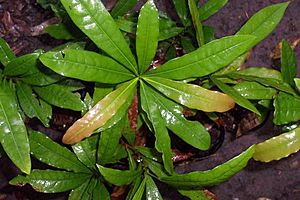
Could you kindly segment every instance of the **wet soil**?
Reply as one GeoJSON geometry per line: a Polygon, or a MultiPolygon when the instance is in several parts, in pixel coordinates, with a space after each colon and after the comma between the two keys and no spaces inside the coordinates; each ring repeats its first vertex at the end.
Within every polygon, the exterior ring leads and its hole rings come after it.
{"type": "MultiPolygon", "coordinates": [[[[246,168],[228,181],[216,187],[207,188],[216,195],[218,200],[261,200],[265,199],[280,200],[296,200],[300,199],[300,153],[296,153],[288,158],[266,164],[256,162],[252,160],[246,168]]],[[[46,35],[34,36],[35,27],[52,18],[51,13],[40,8],[35,2],[35,0],[0,0],[0,36],[5,39],[18,55],[32,52],[36,49],[40,48],[47,50],[63,42],[52,39],[46,35]]],[[[273,126],[271,122],[271,115],[269,121],[258,129],[237,138],[230,132],[226,132],[223,144],[216,153],[208,157],[203,158],[181,163],[176,167],[177,172],[184,173],[197,170],[206,170],[224,162],[241,152],[251,145],[262,141],[276,135],[280,132],[280,128],[273,126]]],[[[300,37],[300,0],[294,0],[290,5],[281,23],[271,35],[258,45],[254,49],[249,59],[246,64],[248,66],[270,66],[278,69],[278,64],[272,60],[271,55],[278,43],[284,38],[292,41],[300,37]]],[[[229,3],[218,13],[203,23],[215,27],[217,38],[233,34],[243,25],[250,16],[262,8],[272,3],[285,2],[278,0],[229,0],[229,3]]],[[[8,187],[7,182],[11,177],[19,171],[13,167],[8,159],[2,158],[0,168],[0,199],[24,199],[24,194],[30,194],[27,199],[65,199],[65,194],[47,195],[33,193],[29,187],[17,190],[12,187],[8,187]],[[6,195],[9,191],[13,195],[6,195]]],[[[176,19],[176,15],[172,12],[173,7],[170,0],[159,0],[157,3],[161,9],[168,11],[176,19]]],[[[165,188],[162,192],[166,199],[184,199],[175,192],[170,192],[169,188],[165,188]]],[[[296,46],[295,50],[299,66],[300,66],[300,46],[296,46]]],[[[49,134],[59,134],[59,139],[61,131],[53,132],[49,134]]],[[[300,74],[300,70],[298,70],[298,77],[300,74]]]]}

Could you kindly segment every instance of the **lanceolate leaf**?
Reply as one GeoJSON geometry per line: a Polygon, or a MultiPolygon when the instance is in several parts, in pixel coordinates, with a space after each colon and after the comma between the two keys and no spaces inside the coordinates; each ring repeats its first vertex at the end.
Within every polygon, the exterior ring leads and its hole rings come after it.
{"type": "Polygon", "coordinates": [[[142,182],[140,184],[132,199],[133,200],[141,200],[143,197],[144,192],[146,183],[146,178],[144,178],[142,182]]]}
{"type": "Polygon", "coordinates": [[[52,105],[54,105],[61,108],[69,109],[77,111],[79,111],[83,110],[85,105],[84,104],[81,100],[79,95],[77,95],[68,90],[63,86],[56,84],[52,84],[52,85],[41,87],[35,87],[33,88],[34,90],[38,95],[40,97],[48,103],[52,105]]]}
{"type": "Polygon", "coordinates": [[[248,36],[229,36],[221,39],[215,40],[211,42],[206,44],[195,51],[178,58],[173,59],[169,61],[161,66],[147,73],[149,77],[150,76],[158,76],[172,79],[181,80],[188,79],[188,78],[205,76],[214,72],[229,64],[240,55],[247,51],[251,48],[253,43],[254,37],[248,36]]]}
{"type": "Polygon", "coordinates": [[[199,20],[203,21],[204,20],[205,20],[217,12],[223,7],[225,6],[228,1],[229,0],[208,0],[204,5],[199,8],[199,20]]]}
{"type": "Polygon", "coordinates": [[[97,183],[97,184],[93,191],[93,198],[91,199],[96,200],[110,200],[110,195],[105,186],[98,178],[97,183]]]}
{"type": "MultiPolygon", "coordinates": [[[[132,99],[128,99],[134,93],[137,82],[137,78],[133,80],[125,83],[114,91],[109,94],[103,99],[100,101],[80,119],[75,122],[67,131],[63,138],[63,142],[67,144],[72,144],[76,143],[80,141],[84,138],[89,136],[97,129],[105,125],[111,118],[115,116],[120,108],[127,102],[131,102],[132,99]]],[[[123,117],[126,114],[124,113],[123,117]]]]}
{"type": "Polygon", "coordinates": [[[188,7],[186,1],[187,0],[173,0],[174,5],[178,15],[180,17],[181,21],[184,26],[188,26],[190,23],[189,17],[188,14],[188,7]]]}
{"type": "Polygon", "coordinates": [[[183,115],[183,108],[177,104],[170,100],[155,92],[154,93],[150,87],[146,87],[146,91],[152,95],[155,100],[156,98],[156,102],[159,106],[158,108],[160,111],[161,115],[165,122],[167,127],[175,133],[179,137],[189,144],[198,149],[205,150],[210,147],[210,136],[206,129],[198,122],[194,122],[186,120],[183,115]]]}
{"type": "Polygon", "coordinates": [[[51,193],[64,192],[78,187],[88,180],[91,176],[91,174],[80,173],[68,172],[61,171],[45,170],[33,170],[30,175],[25,176],[27,177],[22,176],[18,176],[11,180],[9,184],[16,185],[24,185],[27,183],[31,185],[36,191],[47,193],[51,193]]]}
{"type": "Polygon", "coordinates": [[[111,12],[112,17],[117,18],[115,17],[121,16],[125,14],[129,11],[136,5],[137,1],[138,0],[118,0],[118,1],[114,7],[111,12]]]}
{"type": "Polygon", "coordinates": [[[30,86],[21,82],[18,82],[16,87],[17,91],[17,96],[21,107],[24,112],[28,117],[32,118],[37,117],[47,128],[49,125],[49,121],[51,118],[52,114],[52,110],[51,106],[42,100],[38,100],[33,94],[33,92],[30,86]]]}
{"type": "Polygon", "coordinates": [[[155,77],[145,77],[145,80],[158,90],[163,94],[168,97],[179,103],[188,107],[194,109],[202,110],[206,112],[224,112],[229,110],[234,107],[234,101],[228,96],[222,93],[216,91],[212,91],[208,90],[196,85],[181,83],[183,82],[178,82],[167,79],[155,77]]]}
{"type": "Polygon", "coordinates": [[[131,52],[127,43],[123,37],[117,25],[104,6],[101,1],[87,0],[61,0],[61,2],[67,11],[72,20],[98,47],[102,49],[108,54],[126,66],[130,70],[136,74],[137,74],[137,68],[135,60],[131,52]]]}
{"type": "Polygon", "coordinates": [[[0,62],[5,66],[12,60],[16,57],[15,56],[13,52],[12,51],[9,46],[4,39],[0,38],[0,62]]]}
{"type": "Polygon", "coordinates": [[[30,70],[28,70],[34,67],[32,66],[36,66],[38,58],[40,55],[40,53],[34,53],[30,54],[24,55],[14,59],[10,62],[8,64],[5,68],[4,71],[4,75],[9,76],[21,76],[19,75],[25,76],[30,74],[30,70]]]}
{"type": "Polygon", "coordinates": [[[248,81],[255,81],[262,84],[266,86],[270,86],[282,91],[292,94],[295,94],[295,92],[291,87],[291,86],[284,82],[283,82],[281,74],[278,71],[261,67],[262,68],[257,68],[252,67],[254,68],[248,68],[240,71],[232,72],[224,75],[232,78],[239,79],[241,78],[248,81]]]}
{"type": "Polygon", "coordinates": [[[37,159],[51,166],[76,172],[89,172],[89,169],[78,160],[74,153],[73,153],[65,147],[59,145],[43,134],[38,132],[32,131],[31,132],[29,136],[31,152],[37,159]]]}
{"type": "Polygon", "coordinates": [[[85,165],[90,168],[94,168],[96,165],[96,151],[99,138],[96,134],[95,136],[90,137],[72,146],[72,148],[78,159],[85,165]]]}
{"type": "Polygon", "coordinates": [[[24,123],[18,111],[18,107],[15,96],[13,88],[5,81],[0,82],[0,141],[3,148],[9,157],[18,168],[23,172],[29,174],[31,169],[30,153],[28,137],[27,136],[27,131],[24,123]]]}
{"type": "Polygon", "coordinates": [[[171,174],[173,173],[173,165],[172,160],[171,143],[170,138],[164,121],[161,115],[159,110],[161,109],[159,104],[156,103],[156,99],[152,98],[154,97],[148,93],[147,90],[145,83],[142,82],[140,88],[141,86],[141,100],[142,108],[147,114],[148,119],[151,121],[152,125],[151,129],[154,130],[156,139],[155,142],[155,146],[158,151],[163,154],[162,155],[164,165],[167,171],[171,174]]]}
{"type": "Polygon", "coordinates": [[[276,125],[280,125],[289,123],[291,122],[300,120],[300,97],[295,97],[291,95],[287,94],[283,92],[280,92],[278,96],[275,98],[274,103],[275,110],[274,113],[274,117],[273,121],[276,125]]]}
{"type": "Polygon", "coordinates": [[[163,200],[163,199],[156,185],[151,176],[146,176],[146,199],[149,200],[163,200]]]}
{"type": "Polygon", "coordinates": [[[97,82],[113,84],[123,82],[134,78],[134,75],[128,70],[118,63],[112,59],[108,57],[90,51],[78,50],[74,50],[70,49],[63,52],[50,52],[43,54],[40,58],[43,64],[55,71],[57,73],[61,75],[86,81],[93,81],[97,82]]]}
{"type": "Polygon", "coordinates": [[[275,89],[268,87],[266,87],[256,82],[252,82],[244,81],[237,84],[233,87],[240,95],[247,99],[259,100],[264,99],[272,99],[277,92],[275,89]]]}
{"type": "Polygon", "coordinates": [[[194,27],[197,41],[199,47],[201,47],[204,43],[204,37],[202,24],[200,20],[199,19],[199,14],[197,6],[195,1],[193,0],[188,0],[188,3],[190,12],[194,27]]]}
{"type": "Polygon", "coordinates": [[[237,35],[246,35],[244,34],[256,36],[255,40],[253,41],[255,46],[259,41],[261,41],[262,40],[273,31],[280,21],[283,16],[286,9],[289,3],[290,2],[284,2],[286,3],[281,3],[269,6],[263,9],[258,12],[248,20],[244,26],[237,32],[237,35]]]}
{"type": "Polygon", "coordinates": [[[100,172],[104,179],[110,183],[119,186],[127,185],[129,184],[141,175],[141,171],[139,170],[129,171],[131,170],[120,170],[108,168],[98,165],[97,165],[100,172]]]}
{"type": "Polygon", "coordinates": [[[298,89],[299,92],[300,90],[300,78],[294,78],[295,85],[296,89],[298,89]]]}
{"type": "Polygon", "coordinates": [[[241,95],[240,93],[233,88],[227,85],[221,81],[216,78],[212,77],[211,76],[211,80],[215,83],[217,87],[225,93],[229,95],[237,104],[245,108],[254,112],[259,115],[260,115],[260,113],[252,103],[241,95]]]}
{"type": "Polygon", "coordinates": [[[78,187],[72,190],[69,195],[68,200],[79,200],[77,199],[84,200],[88,200],[92,199],[92,190],[93,190],[95,186],[92,182],[90,178],[89,180],[88,180],[78,187]]]}
{"type": "Polygon", "coordinates": [[[207,197],[204,191],[205,190],[190,190],[186,189],[188,190],[178,190],[178,192],[184,196],[189,198],[191,200],[212,200],[211,198],[207,197]]]}
{"type": "Polygon", "coordinates": [[[252,146],[244,152],[223,164],[218,166],[211,170],[199,172],[193,172],[186,174],[178,174],[170,176],[165,177],[161,177],[160,180],[173,186],[177,188],[184,189],[189,189],[192,187],[193,189],[202,188],[206,186],[211,186],[219,184],[227,180],[234,175],[244,168],[253,155],[255,150],[255,146],[252,146]]]}
{"type": "Polygon", "coordinates": [[[269,162],[274,160],[278,160],[287,156],[300,150],[300,127],[288,132],[272,138],[256,145],[255,154],[254,152],[253,158],[258,161],[265,162],[269,162]]]}
{"type": "Polygon", "coordinates": [[[156,53],[157,45],[158,45],[159,27],[159,18],[158,11],[153,1],[154,0],[150,0],[141,8],[138,20],[136,36],[136,50],[138,59],[139,73],[141,74],[146,70],[147,70],[151,63],[156,53]]]}
{"type": "Polygon", "coordinates": [[[119,144],[119,143],[122,136],[122,131],[124,127],[124,120],[120,120],[118,123],[111,128],[101,132],[98,150],[98,163],[104,166],[104,165],[113,161],[117,161],[115,157],[118,152],[118,149],[123,147],[119,144]]]}
{"type": "Polygon", "coordinates": [[[281,58],[281,69],[283,81],[287,82],[288,83],[292,86],[295,86],[294,80],[292,80],[296,77],[297,71],[297,62],[295,54],[294,54],[292,49],[289,44],[286,40],[284,40],[282,41],[281,58]]]}

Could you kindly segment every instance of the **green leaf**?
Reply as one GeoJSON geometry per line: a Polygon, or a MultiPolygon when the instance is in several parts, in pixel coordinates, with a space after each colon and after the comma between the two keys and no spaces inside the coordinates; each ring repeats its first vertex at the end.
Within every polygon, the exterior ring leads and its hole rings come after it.
{"type": "Polygon", "coordinates": [[[158,11],[153,1],[154,0],[150,0],[141,8],[138,20],[136,36],[136,51],[138,59],[139,73],[141,74],[147,70],[151,64],[154,57],[156,53],[157,45],[158,47],[159,25],[159,18],[158,11]]]}
{"type": "Polygon", "coordinates": [[[141,104],[142,108],[147,114],[148,119],[151,121],[153,128],[151,127],[152,130],[154,130],[156,139],[155,142],[155,146],[158,151],[162,154],[164,165],[167,171],[171,174],[173,173],[173,165],[172,158],[173,156],[171,150],[171,143],[167,128],[165,123],[160,113],[159,108],[160,105],[158,105],[152,95],[149,94],[147,89],[145,83],[141,82],[141,92],[140,90],[141,96],[141,104]]]}
{"type": "Polygon", "coordinates": [[[30,118],[38,117],[37,118],[45,125],[43,126],[49,127],[49,121],[51,118],[52,114],[52,110],[51,106],[42,100],[38,99],[34,96],[33,92],[30,86],[21,82],[18,82],[17,85],[16,89],[17,95],[19,102],[20,105],[25,114],[30,118]]]}
{"type": "Polygon", "coordinates": [[[1,62],[3,66],[7,66],[7,65],[11,60],[15,59],[15,56],[13,52],[10,48],[9,46],[4,39],[0,38],[0,62],[1,62]]]}
{"type": "Polygon", "coordinates": [[[77,111],[79,111],[83,110],[85,105],[84,104],[81,100],[79,95],[75,94],[68,90],[63,86],[56,84],[46,86],[42,87],[35,87],[33,88],[34,90],[38,95],[40,97],[48,103],[55,106],[62,108],[69,109],[77,111]]]}
{"type": "Polygon", "coordinates": [[[188,37],[181,37],[181,45],[187,54],[188,53],[189,53],[195,50],[196,48],[194,46],[192,39],[188,37]]]}
{"type": "Polygon", "coordinates": [[[299,92],[300,90],[300,78],[294,78],[295,86],[298,90],[299,92]]]}
{"type": "Polygon", "coordinates": [[[186,1],[187,0],[173,0],[174,5],[177,13],[182,23],[185,27],[187,26],[191,23],[189,18],[188,7],[186,1]]]}
{"type": "Polygon", "coordinates": [[[0,84],[0,141],[3,148],[9,157],[18,168],[24,173],[29,174],[31,169],[30,152],[29,144],[26,127],[18,110],[18,106],[15,95],[14,90],[9,82],[3,81],[0,84]]]}
{"type": "Polygon", "coordinates": [[[208,198],[203,190],[178,190],[178,192],[184,196],[189,198],[191,200],[213,200],[210,198],[208,198]]]}
{"type": "Polygon", "coordinates": [[[168,39],[172,37],[176,36],[184,31],[184,28],[182,27],[177,27],[175,22],[170,19],[165,17],[163,18],[161,17],[159,21],[159,31],[160,31],[158,40],[161,41],[168,39]]]}
{"type": "Polygon", "coordinates": [[[54,193],[63,192],[76,188],[80,186],[89,179],[91,175],[89,174],[80,173],[68,172],[61,171],[45,170],[33,170],[30,175],[25,176],[27,177],[22,176],[18,176],[11,180],[9,184],[21,186],[26,184],[27,183],[31,185],[36,191],[47,193],[54,193]]]}
{"type": "Polygon", "coordinates": [[[174,81],[167,79],[156,77],[143,78],[155,88],[163,94],[169,98],[181,104],[190,108],[195,109],[202,110],[206,112],[224,112],[229,110],[234,107],[234,101],[228,96],[222,93],[215,91],[211,91],[196,85],[183,83],[183,82],[174,81]]]}
{"type": "Polygon", "coordinates": [[[252,82],[244,81],[239,83],[232,87],[240,94],[240,95],[247,99],[255,100],[268,99],[273,99],[273,98],[277,92],[275,89],[268,87],[266,87],[256,82],[252,82]]]}
{"type": "Polygon", "coordinates": [[[215,40],[211,42],[206,44],[195,51],[175,59],[171,60],[159,67],[154,70],[147,72],[148,76],[156,76],[179,80],[183,80],[189,78],[205,76],[214,72],[229,64],[240,55],[245,52],[249,50],[252,46],[254,38],[250,36],[229,36],[221,39],[215,40]]]}
{"type": "Polygon", "coordinates": [[[67,131],[63,138],[63,142],[67,144],[74,144],[80,141],[84,138],[89,136],[97,129],[103,126],[111,119],[118,114],[120,119],[124,116],[126,112],[128,107],[126,109],[122,109],[122,113],[118,113],[118,110],[122,108],[123,105],[128,105],[131,103],[137,83],[137,79],[135,79],[121,85],[121,86],[114,91],[109,94],[103,99],[100,101],[80,119],[75,122],[67,131]]]}
{"type": "Polygon", "coordinates": [[[97,145],[98,141],[98,136],[92,136],[94,137],[90,137],[72,146],[72,148],[78,159],[86,166],[91,169],[92,168],[94,168],[96,163],[96,146],[92,146],[92,144],[96,143],[97,145]]]}
{"type": "Polygon", "coordinates": [[[24,55],[14,59],[10,61],[7,65],[4,70],[4,75],[9,76],[26,76],[30,74],[32,68],[37,65],[37,62],[40,55],[40,52],[36,52],[38,53],[33,53],[24,55]]]}
{"type": "Polygon", "coordinates": [[[114,185],[121,186],[130,184],[130,183],[136,179],[141,175],[141,171],[139,170],[129,171],[131,170],[120,170],[108,168],[98,165],[97,165],[99,170],[101,174],[104,178],[105,180],[114,185]]]}
{"type": "Polygon", "coordinates": [[[195,29],[197,42],[199,47],[203,46],[204,44],[204,37],[202,24],[200,20],[199,19],[199,14],[197,6],[195,0],[188,0],[188,2],[189,8],[193,23],[195,29]]]}
{"type": "Polygon", "coordinates": [[[132,9],[133,9],[137,2],[137,0],[118,0],[118,1],[114,7],[111,12],[112,17],[117,18],[115,17],[122,16],[132,9]]]}
{"type": "Polygon", "coordinates": [[[152,177],[148,176],[145,177],[146,181],[146,199],[149,200],[163,200],[163,199],[154,181],[153,181],[152,177]]]}
{"type": "Polygon", "coordinates": [[[199,13],[199,20],[202,21],[206,20],[207,19],[211,16],[215,14],[216,13],[227,4],[228,0],[208,0],[204,5],[200,7],[198,11],[199,13]]]}
{"type": "Polygon", "coordinates": [[[157,162],[161,162],[162,160],[161,161],[161,157],[160,153],[153,148],[144,147],[136,146],[135,148],[144,156],[152,160],[157,162]]]}
{"type": "Polygon", "coordinates": [[[258,161],[265,162],[269,162],[275,160],[279,160],[290,155],[291,154],[296,152],[300,150],[300,127],[288,132],[272,138],[256,145],[255,154],[254,152],[253,158],[258,161]]]}
{"type": "Polygon", "coordinates": [[[74,39],[74,36],[71,31],[65,24],[61,23],[59,24],[55,24],[47,26],[44,30],[47,33],[52,37],[56,39],[62,39],[67,40],[74,39]]]}
{"type": "Polygon", "coordinates": [[[283,3],[275,4],[264,8],[251,17],[236,34],[239,35],[252,35],[256,37],[254,41],[253,40],[254,45],[255,45],[262,40],[268,35],[272,32],[279,23],[284,14],[285,11],[289,4],[289,2],[285,2],[283,3]]]}
{"type": "Polygon", "coordinates": [[[133,197],[136,193],[139,188],[139,185],[140,187],[142,181],[142,177],[140,176],[136,178],[130,186],[130,189],[126,197],[126,200],[132,200],[133,197]]]}
{"type": "Polygon", "coordinates": [[[97,183],[96,181],[92,181],[92,179],[89,179],[80,186],[72,190],[69,195],[68,200],[79,200],[77,199],[84,200],[88,200],[92,199],[92,191],[94,188],[96,183],[97,183]]]}
{"type": "Polygon", "coordinates": [[[295,92],[291,86],[283,81],[280,72],[274,70],[261,67],[260,68],[256,67],[253,67],[242,70],[228,73],[224,75],[230,78],[239,79],[243,79],[249,81],[255,81],[262,84],[266,86],[270,86],[282,91],[292,94],[295,94],[295,92]]]}
{"type": "Polygon", "coordinates": [[[92,200],[110,200],[110,195],[105,186],[98,178],[97,184],[93,191],[93,196],[92,200]]]}
{"type": "Polygon", "coordinates": [[[93,81],[112,84],[123,82],[134,78],[134,76],[131,72],[115,61],[111,58],[89,51],[68,49],[63,52],[50,52],[43,54],[40,58],[43,64],[53,70],[60,75],[78,79],[86,81],[93,81]]]}
{"type": "Polygon", "coordinates": [[[183,115],[183,108],[177,104],[170,100],[157,93],[148,87],[146,87],[146,91],[152,95],[158,105],[158,109],[160,110],[160,113],[165,122],[166,126],[171,130],[179,137],[187,143],[191,145],[196,148],[203,150],[207,150],[210,146],[210,135],[204,127],[198,122],[194,122],[186,120],[183,115]]]}
{"type": "Polygon", "coordinates": [[[140,184],[132,199],[133,200],[142,200],[145,189],[146,182],[146,178],[144,178],[142,182],[140,184]]]}
{"type": "Polygon", "coordinates": [[[283,40],[282,42],[281,55],[281,69],[283,81],[288,83],[292,86],[295,86],[294,80],[292,80],[296,77],[297,73],[297,62],[296,57],[292,49],[289,44],[286,40],[283,40]]]}
{"type": "Polygon", "coordinates": [[[118,153],[120,153],[120,149],[121,149],[126,153],[122,155],[124,156],[128,155],[127,154],[123,147],[119,144],[120,140],[122,136],[122,131],[124,127],[124,120],[120,120],[118,123],[111,128],[106,130],[102,132],[100,136],[100,140],[98,148],[98,163],[104,166],[108,163],[111,163],[119,160],[118,153]]]}
{"type": "Polygon", "coordinates": [[[97,46],[103,50],[108,54],[117,60],[130,70],[136,74],[137,74],[137,66],[133,55],[127,43],[123,37],[117,25],[104,6],[101,1],[87,0],[61,0],[61,2],[67,11],[72,20],[97,46]]]}
{"type": "Polygon", "coordinates": [[[273,123],[277,125],[279,125],[286,124],[291,122],[300,120],[300,99],[299,97],[295,97],[291,95],[287,94],[283,92],[280,92],[278,96],[275,98],[274,103],[274,109],[275,107],[273,123]]]}
{"type": "Polygon", "coordinates": [[[212,77],[211,76],[211,80],[215,83],[217,87],[225,93],[229,95],[237,104],[259,115],[261,115],[260,113],[252,103],[241,95],[240,93],[233,88],[225,84],[221,81],[216,78],[212,77]]]}
{"type": "Polygon", "coordinates": [[[65,147],[62,146],[54,142],[49,138],[43,134],[35,131],[31,131],[29,137],[30,143],[30,147],[32,155],[42,162],[54,167],[60,168],[61,169],[65,169],[69,171],[80,172],[90,172],[89,169],[78,160],[74,153],[73,153],[65,147]]]}
{"type": "Polygon", "coordinates": [[[135,34],[137,25],[135,22],[129,20],[124,17],[119,17],[116,19],[115,20],[116,23],[120,29],[121,30],[125,32],[135,34]]]}
{"type": "Polygon", "coordinates": [[[252,157],[255,151],[255,146],[252,146],[244,152],[223,164],[216,167],[211,170],[204,171],[200,172],[198,171],[185,174],[177,174],[170,176],[164,177],[160,177],[160,180],[177,188],[184,189],[190,189],[191,187],[194,189],[200,189],[204,187],[210,186],[217,185],[227,180],[234,175],[244,168],[252,157]]]}

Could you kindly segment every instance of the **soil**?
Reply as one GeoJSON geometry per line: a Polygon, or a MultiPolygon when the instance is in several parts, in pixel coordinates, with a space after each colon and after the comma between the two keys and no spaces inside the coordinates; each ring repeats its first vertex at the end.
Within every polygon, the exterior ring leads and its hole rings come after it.
{"type": "MultiPolygon", "coordinates": [[[[297,153],[285,159],[265,164],[251,160],[246,168],[228,181],[216,187],[208,188],[220,200],[261,200],[265,199],[280,200],[296,200],[300,199],[300,153],[297,153]]],[[[0,0],[0,36],[5,39],[17,54],[20,55],[31,52],[39,48],[47,50],[63,42],[51,38],[47,35],[34,36],[39,25],[45,21],[53,18],[49,11],[45,11],[36,4],[34,0],[0,0]]],[[[257,143],[274,136],[280,132],[280,127],[274,127],[271,122],[273,116],[269,116],[267,122],[261,127],[237,138],[228,130],[225,134],[224,142],[217,152],[210,156],[203,158],[177,164],[176,171],[180,173],[184,173],[197,170],[206,170],[224,162],[241,152],[251,145],[257,143]]],[[[278,61],[274,61],[271,55],[278,43],[284,38],[293,41],[300,37],[300,0],[294,0],[289,6],[281,23],[271,35],[253,49],[252,53],[245,66],[270,66],[278,69],[278,61]]],[[[216,35],[217,38],[234,34],[246,21],[249,17],[262,8],[272,3],[285,2],[278,0],[229,0],[228,4],[218,13],[203,23],[215,27],[216,35]]],[[[22,189],[8,186],[8,180],[12,178],[18,171],[10,162],[6,157],[0,159],[1,164],[0,169],[0,199],[66,199],[66,194],[46,195],[34,192],[29,186],[22,189]]],[[[172,17],[176,19],[171,2],[171,0],[161,0],[156,3],[161,9],[170,13],[172,17]]],[[[181,197],[174,191],[165,186],[161,186],[164,199],[186,199],[181,197]]],[[[298,66],[300,66],[300,44],[294,48],[298,62],[298,66]]],[[[50,130],[50,134],[56,134],[56,141],[61,135],[61,130],[50,130]]],[[[300,76],[300,68],[297,75],[300,76]]]]}

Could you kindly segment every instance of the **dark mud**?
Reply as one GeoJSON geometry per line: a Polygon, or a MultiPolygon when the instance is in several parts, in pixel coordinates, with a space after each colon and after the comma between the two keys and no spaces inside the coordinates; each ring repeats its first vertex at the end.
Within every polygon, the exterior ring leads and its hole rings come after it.
{"type": "MultiPolygon", "coordinates": [[[[216,187],[207,188],[216,195],[218,200],[261,200],[265,199],[280,200],[296,200],[300,199],[300,153],[296,153],[288,158],[266,164],[250,161],[249,165],[241,172],[228,181],[216,187]]],[[[52,18],[51,13],[42,9],[36,5],[35,0],[0,0],[0,36],[5,39],[18,55],[32,52],[36,49],[40,48],[48,50],[62,42],[53,39],[46,35],[35,36],[33,28],[52,18]]],[[[226,132],[224,143],[216,153],[204,159],[182,163],[177,166],[176,171],[183,173],[198,170],[206,170],[224,162],[229,159],[238,154],[253,144],[257,143],[274,136],[280,132],[279,128],[272,125],[269,118],[269,123],[258,129],[242,136],[236,139],[232,133],[226,132]]],[[[272,53],[279,42],[284,38],[293,41],[300,37],[300,0],[294,0],[290,5],[281,23],[271,35],[258,45],[254,49],[245,66],[269,66],[278,69],[278,62],[274,62],[271,57],[272,53]]],[[[203,23],[215,27],[217,38],[233,34],[245,23],[250,16],[262,8],[272,3],[285,2],[278,0],[229,0],[229,3],[218,13],[203,23]]],[[[8,180],[14,176],[18,171],[13,166],[7,158],[1,158],[0,173],[0,199],[66,199],[65,194],[47,195],[33,193],[29,187],[18,189],[12,187],[8,187],[8,180]]],[[[174,19],[176,18],[169,0],[161,0],[156,3],[164,10],[169,11],[174,19]]],[[[166,199],[183,199],[176,192],[172,192],[167,188],[164,187],[163,193],[166,199]]],[[[300,66],[300,46],[296,46],[295,50],[299,66],[300,66]]],[[[300,70],[298,70],[298,77],[300,74],[300,70]]]]}

